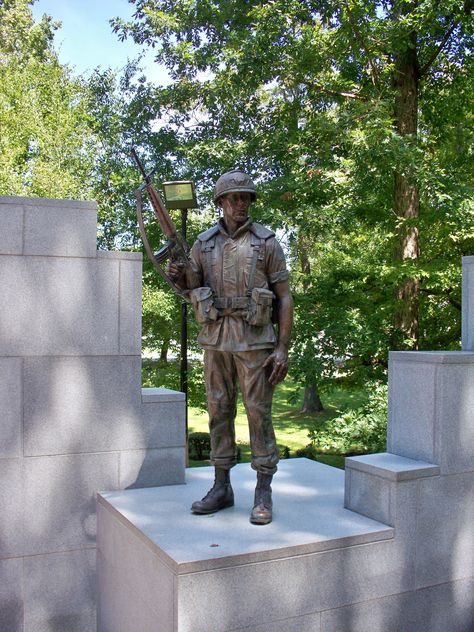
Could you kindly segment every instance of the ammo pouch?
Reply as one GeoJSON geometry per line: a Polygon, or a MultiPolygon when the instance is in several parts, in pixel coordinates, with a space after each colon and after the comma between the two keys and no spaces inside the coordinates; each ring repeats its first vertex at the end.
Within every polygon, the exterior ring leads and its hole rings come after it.
{"type": "Polygon", "coordinates": [[[218,317],[218,312],[214,304],[214,300],[211,288],[207,287],[199,287],[191,291],[189,295],[191,302],[193,306],[196,320],[199,324],[203,325],[215,322],[218,317]]]}
{"type": "Polygon", "coordinates": [[[275,297],[271,290],[263,288],[254,288],[251,293],[246,320],[251,326],[261,326],[269,324],[271,322],[272,312],[272,302],[275,297]]]}

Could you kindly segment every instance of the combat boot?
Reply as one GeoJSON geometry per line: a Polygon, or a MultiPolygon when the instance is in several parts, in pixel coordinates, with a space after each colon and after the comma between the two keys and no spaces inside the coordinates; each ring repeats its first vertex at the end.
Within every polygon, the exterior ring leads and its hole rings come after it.
{"type": "Polygon", "coordinates": [[[232,488],[230,482],[230,477],[229,470],[215,467],[215,480],[212,488],[202,500],[193,502],[191,509],[193,513],[200,514],[209,514],[234,505],[234,497],[232,488]]]}
{"type": "Polygon", "coordinates": [[[272,475],[268,475],[257,472],[257,483],[255,491],[254,506],[251,513],[250,522],[254,524],[269,524],[272,520],[272,490],[271,485],[272,479],[272,475]]]}

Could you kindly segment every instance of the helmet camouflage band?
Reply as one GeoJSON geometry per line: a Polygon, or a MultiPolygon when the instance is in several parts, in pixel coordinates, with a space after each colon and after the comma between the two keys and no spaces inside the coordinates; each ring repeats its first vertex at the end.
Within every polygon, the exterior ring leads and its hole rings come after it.
{"type": "Polygon", "coordinates": [[[218,180],[215,186],[214,193],[214,203],[217,203],[218,199],[225,194],[237,192],[245,192],[250,193],[252,197],[253,202],[256,198],[256,188],[251,178],[247,174],[240,170],[233,170],[223,174],[218,180]]]}

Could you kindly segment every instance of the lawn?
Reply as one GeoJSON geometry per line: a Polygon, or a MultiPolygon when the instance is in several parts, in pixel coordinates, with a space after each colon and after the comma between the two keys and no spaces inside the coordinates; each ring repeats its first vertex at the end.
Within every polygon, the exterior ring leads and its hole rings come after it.
{"type": "MultiPolygon", "coordinates": [[[[365,400],[365,393],[361,390],[350,390],[337,388],[322,397],[325,408],[325,412],[314,414],[302,414],[298,412],[302,402],[288,403],[289,396],[296,390],[294,385],[288,380],[277,387],[273,402],[273,421],[278,444],[289,448],[291,457],[295,455],[296,450],[306,447],[309,442],[308,434],[309,430],[324,426],[325,422],[339,415],[342,410],[359,407],[365,400]]],[[[237,416],[235,425],[237,442],[240,446],[242,461],[250,461],[249,438],[247,420],[242,403],[239,399],[237,416]]],[[[189,413],[189,432],[208,432],[208,413],[190,406],[189,413]]],[[[339,455],[321,454],[316,460],[338,467],[344,468],[344,457],[339,455]]],[[[196,461],[190,460],[189,465],[194,466],[208,465],[208,461],[196,461]]]]}

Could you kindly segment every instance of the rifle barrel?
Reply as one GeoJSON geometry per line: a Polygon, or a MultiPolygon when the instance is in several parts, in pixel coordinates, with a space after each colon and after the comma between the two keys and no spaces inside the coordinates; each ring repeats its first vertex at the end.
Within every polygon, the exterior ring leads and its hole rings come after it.
{"type": "Polygon", "coordinates": [[[147,184],[150,182],[150,176],[147,175],[143,165],[140,160],[135,150],[136,149],[132,147],[131,152],[131,154],[137,165],[147,184]]]}

